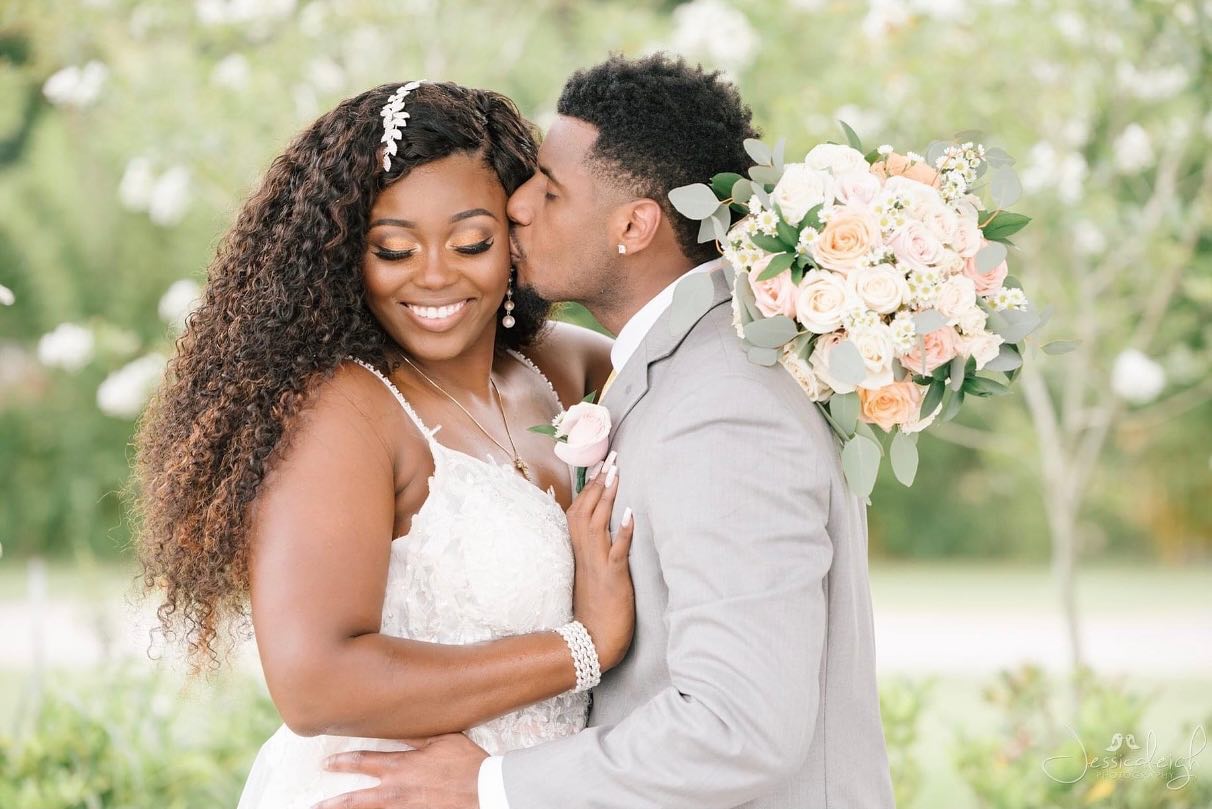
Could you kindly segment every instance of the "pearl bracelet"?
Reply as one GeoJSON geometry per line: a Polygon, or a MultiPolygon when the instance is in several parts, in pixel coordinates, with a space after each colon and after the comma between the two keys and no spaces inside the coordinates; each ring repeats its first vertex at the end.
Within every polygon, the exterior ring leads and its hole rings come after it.
{"type": "Polygon", "coordinates": [[[586,628],[578,621],[574,620],[554,630],[563,637],[570,650],[576,672],[577,683],[573,693],[577,693],[589,690],[599,684],[601,679],[600,663],[596,648],[586,628]]]}

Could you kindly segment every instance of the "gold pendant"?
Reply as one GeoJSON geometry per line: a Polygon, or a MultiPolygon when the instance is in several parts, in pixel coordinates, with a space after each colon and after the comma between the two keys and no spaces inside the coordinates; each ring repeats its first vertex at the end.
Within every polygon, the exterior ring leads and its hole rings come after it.
{"type": "Polygon", "coordinates": [[[516,468],[526,479],[531,480],[531,476],[529,466],[519,457],[515,456],[514,460],[514,464],[516,468]]]}

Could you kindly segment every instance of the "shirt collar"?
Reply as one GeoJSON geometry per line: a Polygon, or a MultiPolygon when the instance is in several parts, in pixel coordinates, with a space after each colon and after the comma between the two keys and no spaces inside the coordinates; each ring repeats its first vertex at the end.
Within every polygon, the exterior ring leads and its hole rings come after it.
{"type": "Polygon", "coordinates": [[[716,258],[695,267],[676,279],[638,310],[620,329],[611,350],[612,369],[616,372],[620,371],[635,352],[660,316],[671,304],[676,286],[682,279],[691,274],[710,271],[722,266],[722,258],[716,258]]]}

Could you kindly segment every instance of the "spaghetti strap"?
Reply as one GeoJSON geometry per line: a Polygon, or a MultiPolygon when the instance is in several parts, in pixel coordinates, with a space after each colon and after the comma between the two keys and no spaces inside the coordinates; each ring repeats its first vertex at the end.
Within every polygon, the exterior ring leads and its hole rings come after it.
{"type": "Polygon", "coordinates": [[[357,357],[346,356],[351,360],[362,366],[376,376],[391,392],[402,407],[410,419],[426,439],[431,446],[436,443],[433,435],[441,428],[441,424],[431,429],[426,425],[393,383],[375,367],[357,357]]]}
{"type": "Polygon", "coordinates": [[[536,364],[526,356],[519,352],[513,349],[507,349],[507,353],[512,356],[521,363],[529,368],[540,377],[547,386],[551,393],[558,407],[562,411],[565,409],[559,395],[553,385],[548,378],[536,364]]]}

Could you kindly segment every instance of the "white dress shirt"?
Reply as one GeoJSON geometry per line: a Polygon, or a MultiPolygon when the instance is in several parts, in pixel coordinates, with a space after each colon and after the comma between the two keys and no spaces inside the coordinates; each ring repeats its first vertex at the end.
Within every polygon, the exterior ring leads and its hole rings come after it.
{"type": "MultiPolygon", "coordinates": [[[[611,348],[611,361],[614,372],[619,373],[633,355],[658,319],[671,304],[676,286],[683,278],[693,273],[710,271],[722,266],[722,259],[716,258],[693,268],[670,284],[638,310],[621,328],[611,348]]],[[[479,809],[510,809],[503,779],[503,755],[486,757],[479,770],[477,784],[479,809]]]]}

